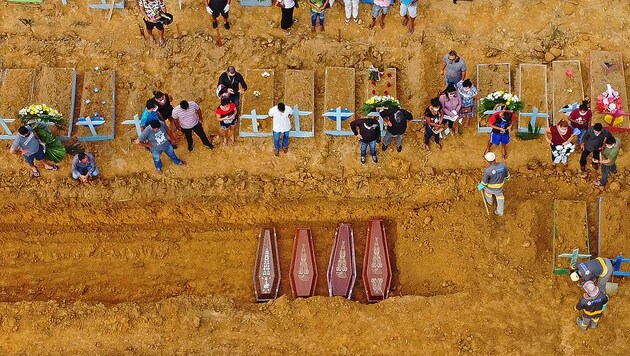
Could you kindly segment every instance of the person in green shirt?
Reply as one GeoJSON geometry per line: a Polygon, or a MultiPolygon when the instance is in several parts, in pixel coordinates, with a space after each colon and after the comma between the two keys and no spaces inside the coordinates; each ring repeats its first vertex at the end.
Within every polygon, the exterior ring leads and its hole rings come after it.
{"type": "Polygon", "coordinates": [[[319,23],[322,31],[324,31],[324,17],[326,8],[329,4],[329,0],[308,0],[311,11],[312,32],[316,32],[316,27],[317,19],[319,19],[319,23]]]}
{"type": "Polygon", "coordinates": [[[605,142],[605,146],[601,153],[602,157],[599,162],[601,164],[602,176],[600,180],[593,183],[596,186],[604,186],[607,184],[608,176],[610,172],[617,173],[616,161],[619,151],[621,147],[621,140],[610,135],[606,138],[605,142]]]}

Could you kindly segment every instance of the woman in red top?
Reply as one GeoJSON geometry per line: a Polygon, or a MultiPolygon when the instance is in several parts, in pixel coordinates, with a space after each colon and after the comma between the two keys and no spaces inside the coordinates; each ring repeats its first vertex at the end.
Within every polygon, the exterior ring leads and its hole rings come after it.
{"type": "Polygon", "coordinates": [[[568,122],[563,119],[558,122],[557,125],[550,127],[544,129],[544,134],[546,141],[550,144],[551,148],[552,166],[561,163],[567,165],[568,156],[575,150],[575,142],[577,137],[580,133],[581,130],[570,127],[568,122]]]}
{"type": "Polygon", "coordinates": [[[230,137],[231,142],[234,146],[235,142],[235,133],[237,121],[236,115],[237,111],[236,109],[236,105],[227,98],[221,99],[221,105],[217,107],[215,111],[217,118],[220,122],[220,126],[223,138],[223,145],[226,146],[227,142],[228,134],[230,137]]]}

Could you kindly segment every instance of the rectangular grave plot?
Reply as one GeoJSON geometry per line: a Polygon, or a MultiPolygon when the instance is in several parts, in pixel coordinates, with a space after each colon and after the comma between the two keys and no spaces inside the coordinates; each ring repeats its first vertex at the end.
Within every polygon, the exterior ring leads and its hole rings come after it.
{"type": "MultiPolygon", "coordinates": [[[[508,63],[500,63],[496,64],[477,64],[477,87],[481,98],[496,91],[502,90],[506,92],[511,92],[511,65],[508,63]]],[[[483,133],[488,133],[492,130],[488,126],[489,115],[478,115],[478,132],[483,133]]]]}
{"type": "Polygon", "coordinates": [[[579,60],[552,61],[552,111],[553,125],[563,118],[567,118],[569,113],[565,114],[559,111],[566,105],[571,105],[575,103],[580,104],[584,97],[584,92],[582,76],[581,65],[579,60]]]}
{"type": "MultiPolygon", "coordinates": [[[[290,105],[293,109],[297,105],[301,112],[310,112],[310,114],[299,115],[299,121],[300,125],[299,132],[314,132],[314,88],[315,82],[314,75],[314,71],[310,70],[287,70],[285,74],[285,90],[284,101],[286,105],[290,105]]],[[[292,122],[292,130],[295,131],[298,129],[294,120],[292,122]]]]}
{"type": "Polygon", "coordinates": [[[366,93],[364,101],[374,96],[391,96],[397,99],[397,73],[396,68],[385,68],[382,76],[380,81],[368,81],[368,73],[369,72],[365,71],[366,93]]]}
{"type": "Polygon", "coordinates": [[[519,64],[519,86],[518,95],[525,105],[524,109],[519,113],[518,130],[521,132],[528,132],[528,124],[532,123],[534,127],[539,126],[542,128],[548,127],[549,123],[548,116],[548,111],[549,107],[548,102],[547,69],[547,65],[537,64],[519,64]],[[532,119],[532,115],[535,110],[536,119],[532,119]]]}
{"type": "MultiPolygon", "coordinates": [[[[623,65],[623,60],[621,52],[601,51],[593,51],[590,55],[591,102],[593,113],[593,123],[602,122],[606,128],[607,124],[603,121],[606,113],[599,113],[597,109],[597,96],[601,95],[607,88],[607,84],[610,84],[614,90],[618,92],[622,100],[622,106],[625,113],[630,112],[629,99],[627,95],[626,84],[623,65]]],[[[616,128],[626,129],[630,129],[630,117],[625,116],[621,124],[616,128]]]]}
{"type": "Polygon", "coordinates": [[[327,67],[325,75],[325,86],[324,111],[327,112],[340,108],[343,110],[348,110],[355,115],[341,122],[341,126],[338,127],[336,121],[328,117],[323,117],[324,121],[324,129],[327,131],[350,131],[350,123],[353,119],[362,116],[356,111],[355,104],[355,68],[331,67],[327,67]]]}
{"type": "Polygon", "coordinates": [[[627,237],[622,225],[622,221],[619,217],[619,212],[627,208],[622,199],[617,199],[610,197],[604,197],[601,203],[601,221],[600,232],[601,234],[599,243],[600,247],[599,256],[610,258],[614,258],[621,254],[627,258],[630,257],[630,250],[627,237]]]}
{"type": "Polygon", "coordinates": [[[2,84],[0,87],[0,117],[6,119],[14,119],[17,121],[12,124],[7,124],[11,127],[16,129],[20,126],[18,120],[18,114],[19,110],[31,104],[35,104],[33,101],[34,97],[35,69],[7,69],[3,76],[2,84]]]}
{"type": "Polygon", "coordinates": [[[35,88],[35,101],[38,103],[44,103],[60,112],[66,121],[66,125],[62,127],[51,127],[51,130],[57,135],[67,139],[71,136],[74,114],[76,87],[76,71],[71,68],[44,68],[40,73],[36,81],[35,88]]]}
{"type": "MultiPolygon", "coordinates": [[[[79,118],[99,116],[104,118],[106,122],[95,129],[99,136],[113,135],[115,123],[115,71],[111,70],[101,70],[95,71],[93,70],[86,73],[84,78],[79,118]]],[[[79,137],[93,136],[88,126],[77,126],[75,123],[75,129],[79,137]]]]}
{"type": "Polygon", "coordinates": [[[590,253],[587,225],[587,207],[585,201],[556,200],[554,203],[554,227],[553,246],[554,270],[567,270],[570,266],[570,258],[565,258],[557,257],[561,254],[570,253],[577,247],[580,254],[586,254],[590,253]]]}
{"type": "MultiPolygon", "coordinates": [[[[248,85],[248,90],[242,96],[242,110],[241,115],[246,114],[251,114],[252,110],[256,110],[256,115],[267,115],[269,109],[275,105],[274,100],[274,88],[275,78],[274,71],[269,69],[248,69],[246,75],[245,79],[248,85]]],[[[271,118],[257,120],[258,128],[258,132],[267,133],[272,133],[272,122],[271,118]]],[[[254,132],[253,121],[249,119],[240,119],[240,130],[244,132],[254,132]]]]}

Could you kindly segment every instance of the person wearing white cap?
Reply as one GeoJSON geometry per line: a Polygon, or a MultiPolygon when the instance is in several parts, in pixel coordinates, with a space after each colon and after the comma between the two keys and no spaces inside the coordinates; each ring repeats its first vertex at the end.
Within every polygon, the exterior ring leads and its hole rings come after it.
{"type": "Polygon", "coordinates": [[[605,308],[606,310],[606,303],[608,302],[608,298],[604,291],[599,289],[592,281],[588,281],[582,286],[585,292],[583,296],[574,308],[576,311],[582,311],[582,317],[577,317],[576,322],[579,327],[586,332],[590,324],[591,328],[596,328],[605,308]]]}
{"type": "Polygon", "coordinates": [[[505,201],[503,193],[503,188],[504,182],[510,179],[509,172],[507,166],[504,162],[497,163],[495,154],[492,152],[487,152],[484,157],[488,163],[488,167],[485,168],[482,180],[477,187],[479,191],[483,190],[486,201],[489,205],[493,205],[493,196],[496,197],[497,205],[495,212],[496,215],[503,216],[504,210],[504,203],[505,201]]]}
{"type": "Polygon", "coordinates": [[[581,279],[584,281],[595,281],[597,278],[597,287],[603,290],[606,290],[606,284],[614,272],[612,261],[607,258],[598,257],[598,258],[592,260],[581,262],[573,266],[572,265],[570,277],[573,282],[577,282],[581,279]]]}

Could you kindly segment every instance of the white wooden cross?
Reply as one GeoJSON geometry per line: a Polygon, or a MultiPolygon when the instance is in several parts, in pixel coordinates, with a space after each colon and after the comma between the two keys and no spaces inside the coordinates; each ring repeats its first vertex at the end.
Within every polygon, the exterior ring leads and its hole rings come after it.
{"type": "Polygon", "coordinates": [[[140,118],[138,114],[135,114],[132,120],[126,120],[122,122],[122,124],[129,125],[135,125],[135,126],[138,136],[140,136],[142,132],[141,127],[141,123],[140,118]]]}

